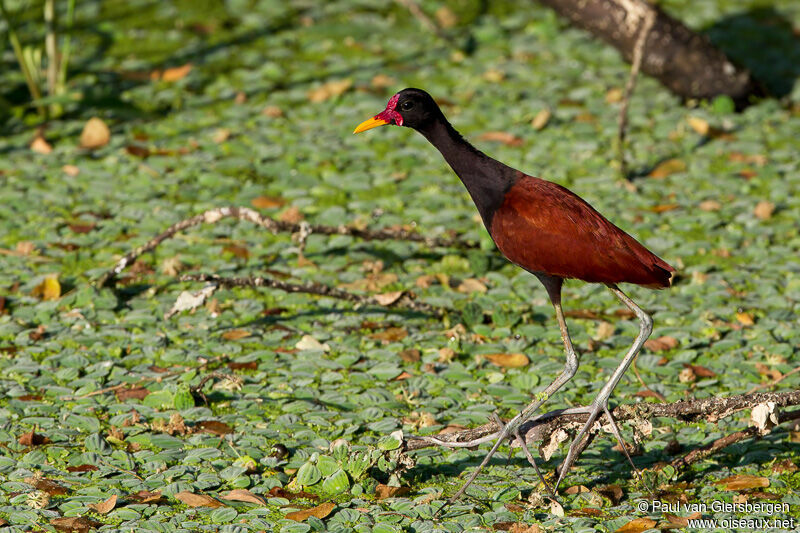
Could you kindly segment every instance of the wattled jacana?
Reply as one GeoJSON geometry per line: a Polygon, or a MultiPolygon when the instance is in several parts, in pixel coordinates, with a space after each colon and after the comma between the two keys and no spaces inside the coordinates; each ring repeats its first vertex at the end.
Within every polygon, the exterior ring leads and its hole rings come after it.
{"type": "Polygon", "coordinates": [[[610,395],[652,331],[652,319],[616,286],[623,281],[653,288],[670,287],[674,269],[600,214],[585,201],[564,187],[523,173],[489,157],[472,146],[453,128],[431,96],[423,90],[410,88],[399,92],[390,99],[384,111],[359,125],[354,133],[389,124],[409,127],[419,132],[438,149],[465,186],[476,206],[488,231],[497,247],[510,261],[535,275],[543,284],[554,307],[566,353],[566,364],[559,376],[530,404],[505,425],[492,449],[475,472],[450,501],[457,499],[485,465],[503,442],[554,393],[575,375],[579,361],[571,342],[561,305],[561,288],[564,279],[573,278],[589,282],[605,284],[640,320],[640,331],[633,344],[592,403],[585,411],[590,417],[573,441],[559,473],[556,489],[574,462],[584,436],[602,411],[606,413],[618,439],[620,435],[607,408],[610,395]]]}

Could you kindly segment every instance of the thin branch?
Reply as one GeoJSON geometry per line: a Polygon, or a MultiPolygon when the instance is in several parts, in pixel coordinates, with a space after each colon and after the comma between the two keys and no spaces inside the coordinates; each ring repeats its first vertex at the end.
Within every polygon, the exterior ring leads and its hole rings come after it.
{"type": "MultiPolygon", "coordinates": [[[[763,393],[740,395],[723,398],[712,398],[664,403],[641,403],[633,405],[620,405],[614,409],[613,416],[616,420],[647,421],[657,417],[673,418],[688,422],[704,420],[714,423],[737,412],[768,402],[774,402],[777,407],[800,405],[800,390],[778,393],[763,393]]],[[[458,447],[470,447],[494,440],[503,427],[494,421],[478,427],[436,436],[410,437],[405,444],[406,450],[411,451],[433,446],[458,447]]],[[[520,429],[527,444],[545,441],[557,430],[583,426],[588,417],[588,413],[567,413],[556,411],[536,416],[524,423],[520,429]]],[[[752,427],[731,434],[672,462],[674,467],[682,467],[697,461],[727,446],[758,434],[758,428],[752,427]]],[[[789,412],[781,412],[778,416],[778,424],[800,418],[800,409],[789,412]]],[[[601,428],[599,423],[590,431],[595,432],[601,428]]]]}
{"type": "Polygon", "coordinates": [[[427,237],[421,234],[401,229],[388,229],[370,230],[344,226],[310,225],[306,223],[295,223],[280,221],[259,213],[251,208],[228,206],[213,209],[178,222],[144,244],[132,250],[120,259],[114,267],[99,277],[95,283],[96,287],[101,288],[114,279],[126,268],[132,264],[142,255],[154,249],[162,242],[189,228],[205,223],[212,224],[226,218],[234,218],[251,222],[268,230],[273,233],[287,232],[292,233],[313,233],[325,235],[345,235],[366,240],[402,240],[422,243],[431,247],[449,247],[474,248],[478,245],[453,238],[427,237]]]}
{"type": "Polygon", "coordinates": [[[644,11],[640,21],[641,27],[634,47],[631,68],[625,88],[618,119],[617,152],[617,160],[622,177],[627,179],[627,166],[625,154],[625,142],[627,133],[628,119],[628,109],[630,100],[635,87],[638,75],[641,67],[644,54],[643,53],[646,41],[656,19],[656,14],[655,10],[648,6],[644,11]]]}
{"type": "Polygon", "coordinates": [[[427,303],[415,301],[411,293],[403,293],[390,296],[389,301],[384,300],[379,296],[366,296],[338,289],[318,283],[300,284],[289,283],[262,276],[238,278],[234,277],[228,278],[216,275],[204,274],[189,274],[180,277],[180,281],[204,282],[225,287],[266,287],[293,293],[303,293],[349,301],[359,305],[373,305],[400,308],[440,316],[444,315],[445,309],[427,303]]]}

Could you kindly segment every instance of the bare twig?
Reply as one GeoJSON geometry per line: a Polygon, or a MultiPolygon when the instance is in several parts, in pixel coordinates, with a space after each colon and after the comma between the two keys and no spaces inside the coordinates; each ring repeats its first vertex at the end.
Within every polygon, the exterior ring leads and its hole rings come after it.
{"type": "Polygon", "coordinates": [[[281,281],[266,277],[232,277],[228,278],[209,274],[191,274],[181,276],[180,281],[192,281],[205,282],[225,287],[263,287],[276,289],[292,293],[302,293],[333,298],[352,302],[358,305],[369,305],[388,306],[441,316],[446,310],[423,302],[414,301],[412,293],[404,293],[400,295],[389,304],[380,302],[378,298],[374,296],[360,295],[318,283],[296,284],[281,281]]]}
{"type": "Polygon", "coordinates": [[[766,388],[771,388],[778,384],[785,379],[791,376],[800,372],[800,366],[798,366],[786,373],[781,375],[781,376],[772,380],[768,382],[757,385],[750,390],[749,393],[753,393],[759,390],[766,388]]]}
{"type": "Polygon", "coordinates": [[[641,68],[645,43],[656,18],[656,11],[648,6],[644,10],[640,17],[640,27],[639,34],[634,46],[630,73],[625,88],[618,119],[617,154],[617,160],[622,177],[627,179],[627,166],[625,154],[625,141],[627,133],[628,119],[628,112],[629,102],[635,87],[638,75],[641,68]]]}
{"type": "Polygon", "coordinates": [[[101,288],[116,277],[126,268],[135,262],[138,257],[154,249],[162,242],[187,229],[204,223],[213,224],[225,218],[234,218],[251,222],[275,233],[286,232],[293,233],[313,233],[325,235],[346,235],[366,240],[403,240],[422,243],[432,247],[449,247],[472,248],[477,245],[457,239],[430,237],[402,229],[388,229],[372,230],[343,226],[309,225],[280,221],[259,213],[251,208],[228,206],[213,209],[178,222],[144,244],[132,250],[118,261],[116,265],[97,279],[94,286],[101,288]]]}
{"type": "MultiPolygon", "coordinates": [[[[641,403],[634,405],[621,405],[614,409],[613,416],[616,420],[647,420],[658,417],[673,418],[689,422],[700,420],[714,422],[738,412],[768,402],[774,402],[777,407],[800,405],[800,390],[778,393],[763,393],[740,395],[723,398],[710,398],[669,403],[641,403]]],[[[405,444],[408,451],[434,446],[457,447],[470,447],[494,440],[503,426],[493,421],[479,427],[432,437],[412,437],[405,444]]],[[[528,444],[547,440],[557,430],[583,426],[589,413],[555,411],[534,417],[522,425],[521,432],[528,444]]],[[[758,428],[752,427],[729,435],[674,461],[674,466],[684,466],[697,461],[731,444],[758,434],[758,428]]],[[[800,409],[789,412],[781,412],[778,419],[780,423],[800,418],[800,409]]],[[[600,424],[596,424],[592,431],[598,431],[600,424]]]]}

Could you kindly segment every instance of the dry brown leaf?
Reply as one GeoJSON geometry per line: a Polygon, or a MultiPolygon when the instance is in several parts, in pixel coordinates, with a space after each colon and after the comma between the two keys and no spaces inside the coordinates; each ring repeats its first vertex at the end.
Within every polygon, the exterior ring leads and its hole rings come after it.
{"type": "Polygon", "coordinates": [[[652,528],[656,525],[656,521],[648,518],[639,517],[627,523],[615,530],[615,533],[640,533],[652,528]]]}
{"type": "Polygon", "coordinates": [[[706,120],[696,117],[688,117],[687,121],[690,127],[697,133],[706,136],[713,130],[709,124],[706,120]]]}
{"type": "Polygon", "coordinates": [[[648,350],[656,352],[670,350],[676,348],[679,344],[678,340],[673,337],[669,336],[664,336],[654,339],[650,339],[646,341],[644,345],[648,350]]]}
{"type": "Polygon", "coordinates": [[[217,508],[225,506],[223,503],[207,495],[194,493],[186,491],[182,491],[174,495],[174,497],[191,508],[200,507],[206,507],[217,508]]]}
{"type": "Polygon", "coordinates": [[[19,444],[26,446],[35,446],[50,443],[50,439],[43,435],[36,433],[32,430],[31,431],[20,436],[18,440],[19,444]]]}
{"type": "Polygon", "coordinates": [[[15,247],[15,252],[19,255],[25,256],[32,254],[35,250],[35,244],[29,241],[19,241],[15,247]]]}
{"type": "Polygon", "coordinates": [[[663,213],[677,209],[681,206],[676,203],[672,203],[668,204],[662,204],[653,206],[648,209],[655,213],[663,213]]]}
{"type": "Polygon", "coordinates": [[[542,130],[548,123],[552,115],[551,111],[547,108],[544,108],[537,113],[531,122],[531,126],[537,131],[542,130]]]}
{"type": "Polygon", "coordinates": [[[740,152],[730,152],[729,155],[729,160],[732,162],[739,162],[749,164],[754,164],[758,166],[764,166],[767,162],[767,157],[762,154],[744,154],[740,152]]]}
{"type": "Polygon", "coordinates": [[[94,510],[99,514],[106,514],[115,508],[118,499],[117,495],[112,495],[107,499],[101,502],[93,504],[89,504],[88,507],[94,510]]]}
{"type": "Polygon", "coordinates": [[[67,165],[62,166],[62,171],[67,175],[71,177],[76,177],[80,172],[80,170],[78,166],[72,165],[67,164],[67,165]]]}
{"type": "Polygon", "coordinates": [[[304,499],[317,500],[318,496],[314,494],[308,493],[303,491],[293,492],[288,491],[281,487],[275,487],[271,488],[269,492],[270,497],[276,498],[283,498],[289,500],[300,499],[304,499]]]}
{"type": "Polygon", "coordinates": [[[88,464],[83,464],[76,466],[68,466],[66,469],[67,471],[72,473],[75,472],[79,472],[96,471],[100,469],[97,466],[88,464]]]}
{"type": "Polygon", "coordinates": [[[51,496],[65,495],[68,494],[68,489],[56,482],[45,478],[29,477],[24,479],[25,482],[31,485],[36,489],[45,492],[51,496]]]}
{"type": "Polygon", "coordinates": [[[262,114],[268,117],[273,118],[279,118],[283,116],[283,112],[278,106],[272,105],[268,105],[262,110],[262,114]]]}
{"type": "Polygon", "coordinates": [[[522,139],[510,133],[501,131],[491,131],[481,134],[478,138],[479,140],[493,142],[499,142],[509,146],[520,146],[525,143],[522,139]]]}
{"type": "Polygon", "coordinates": [[[498,353],[496,354],[487,354],[483,356],[491,362],[496,365],[507,368],[519,368],[527,366],[530,361],[526,355],[521,353],[498,353]]]}
{"type": "Polygon", "coordinates": [[[623,89],[615,87],[608,90],[605,96],[606,103],[617,103],[622,101],[624,94],[623,89]]]}
{"type": "Polygon", "coordinates": [[[250,336],[251,332],[241,329],[233,329],[235,330],[230,330],[223,333],[222,337],[227,340],[238,340],[250,336]]]}
{"type": "Polygon", "coordinates": [[[649,176],[653,178],[660,179],[676,173],[685,171],[687,167],[685,162],[682,160],[677,158],[673,158],[664,161],[659,164],[650,172],[649,176]]]}
{"type": "Polygon", "coordinates": [[[297,206],[291,206],[278,215],[278,218],[280,221],[289,223],[296,224],[304,220],[304,216],[301,212],[297,206]]]}
{"type": "Polygon", "coordinates": [[[170,257],[163,260],[160,266],[161,272],[165,275],[171,276],[175,276],[183,270],[184,266],[180,259],[180,257],[176,255],[177,256],[170,257]]]}
{"type": "Polygon", "coordinates": [[[420,360],[421,354],[420,350],[411,348],[413,349],[407,349],[400,351],[398,355],[403,361],[408,362],[416,362],[420,360]]]}
{"type": "Polygon", "coordinates": [[[486,293],[488,289],[480,280],[473,278],[468,278],[461,282],[461,284],[457,287],[458,292],[465,293],[469,294],[475,292],[482,293],[486,293]]]}
{"type": "Polygon", "coordinates": [[[610,338],[613,334],[615,330],[614,325],[609,322],[602,321],[597,325],[597,330],[594,336],[595,340],[604,340],[610,338]]]}
{"type": "Polygon", "coordinates": [[[122,402],[128,399],[136,399],[140,400],[145,398],[151,392],[146,387],[138,386],[130,389],[116,389],[115,392],[117,399],[122,402]]]}
{"type": "Polygon", "coordinates": [[[798,467],[795,462],[790,459],[785,459],[781,461],[776,463],[772,467],[772,471],[779,474],[782,473],[792,473],[797,471],[798,467]]]}
{"type": "Polygon", "coordinates": [[[396,84],[396,80],[386,75],[382,74],[376,74],[372,79],[370,83],[371,87],[375,89],[384,89],[388,87],[394,86],[396,84]]]}
{"type": "Polygon", "coordinates": [[[698,377],[705,378],[715,377],[717,374],[713,371],[705,367],[698,365],[694,365],[687,363],[683,363],[684,368],[688,368],[691,369],[693,374],[698,377]]]}
{"type": "Polygon", "coordinates": [[[767,377],[772,380],[776,380],[780,379],[783,375],[779,370],[770,368],[770,367],[760,362],[756,362],[755,367],[758,373],[767,377]]]}
{"type": "Polygon", "coordinates": [[[759,201],[753,211],[754,215],[758,218],[762,220],[767,220],[771,218],[773,214],[775,209],[775,205],[771,202],[767,201],[759,201]]]}
{"type": "Polygon", "coordinates": [[[149,491],[142,490],[128,496],[139,503],[160,503],[164,501],[164,499],[160,491],[155,491],[151,492],[149,491]]]}
{"type": "Polygon", "coordinates": [[[372,334],[368,336],[373,339],[379,340],[386,344],[387,343],[395,342],[404,339],[408,335],[408,331],[406,329],[398,327],[390,327],[383,331],[372,334]]]}
{"type": "Polygon", "coordinates": [[[736,313],[736,318],[739,323],[745,326],[749,326],[754,325],[754,316],[750,313],[741,311],[736,313]]]}
{"type": "Polygon", "coordinates": [[[699,208],[704,211],[711,212],[720,210],[722,208],[722,204],[715,200],[705,200],[699,204],[699,208]]]}
{"type": "Polygon", "coordinates": [[[333,97],[339,96],[348,90],[352,85],[352,80],[348,78],[349,79],[336,80],[332,80],[314,89],[310,90],[307,94],[308,99],[313,103],[318,103],[323,102],[333,97]]]}
{"type": "Polygon", "coordinates": [[[285,200],[279,197],[263,196],[259,196],[251,200],[251,205],[256,208],[263,209],[275,208],[283,206],[285,204],[285,200]]]}
{"type": "Polygon", "coordinates": [[[234,98],[234,103],[238,105],[242,105],[242,104],[246,103],[248,98],[246,93],[243,91],[238,91],[234,98]]]}
{"type": "Polygon", "coordinates": [[[390,486],[383,484],[378,484],[375,490],[376,499],[381,500],[394,497],[398,497],[410,492],[410,487],[398,487],[390,486]]]}
{"type": "Polygon", "coordinates": [[[40,154],[46,155],[51,153],[53,149],[52,147],[41,135],[37,135],[33,140],[29,146],[31,150],[40,154]]]}
{"type": "Polygon", "coordinates": [[[93,117],[88,120],[84,126],[80,138],[80,147],[88,149],[95,149],[106,145],[110,140],[111,133],[108,127],[103,120],[97,117],[93,117]]]}
{"type": "Polygon", "coordinates": [[[70,533],[87,533],[92,529],[96,528],[102,525],[101,523],[86,517],[74,517],[66,517],[51,519],[50,524],[58,530],[70,533]]]}
{"type": "Polygon", "coordinates": [[[250,253],[247,247],[242,245],[234,244],[230,244],[223,247],[222,251],[230,253],[236,257],[240,259],[248,260],[250,256],[250,253]]]}
{"type": "Polygon", "coordinates": [[[199,421],[196,425],[198,431],[203,432],[209,433],[217,435],[224,435],[233,433],[233,429],[227,424],[219,421],[211,420],[206,420],[204,421],[199,421]]]}
{"type": "Polygon", "coordinates": [[[437,9],[435,13],[435,17],[440,27],[447,29],[454,27],[458,22],[458,17],[449,7],[443,6],[437,9]]]}
{"type": "Polygon", "coordinates": [[[390,305],[394,303],[402,297],[404,291],[395,291],[391,292],[374,295],[373,297],[378,304],[386,306],[390,305]]]}
{"type": "Polygon", "coordinates": [[[31,294],[33,296],[39,297],[43,300],[48,301],[60,299],[61,293],[61,287],[59,282],[57,276],[48,276],[38,285],[32,289],[31,294]]]}
{"type": "Polygon", "coordinates": [[[613,484],[597,488],[596,491],[601,495],[607,497],[611,501],[613,505],[616,505],[620,502],[624,495],[622,488],[618,485],[613,484]]]}
{"type": "Polygon", "coordinates": [[[437,362],[446,364],[449,363],[455,358],[456,353],[452,348],[448,347],[443,347],[438,350],[438,357],[437,362]]]}
{"type": "Polygon", "coordinates": [[[422,275],[415,280],[415,285],[420,288],[424,289],[429,288],[432,284],[437,278],[433,275],[422,275]]]}
{"type": "Polygon", "coordinates": [[[764,477],[748,475],[734,475],[715,482],[718,485],[723,485],[723,490],[737,491],[755,488],[763,488],[771,486],[768,478],[764,477]]]}
{"type": "Polygon", "coordinates": [[[259,496],[246,489],[234,489],[221,496],[223,499],[258,504],[256,505],[266,506],[265,500],[259,496]]]}
{"type": "Polygon", "coordinates": [[[335,504],[331,502],[326,502],[312,508],[294,512],[291,512],[285,515],[285,518],[300,522],[306,520],[308,517],[313,516],[319,519],[323,519],[331,513],[335,507],[335,504]]]}
{"type": "Polygon", "coordinates": [[[154,71],[151,75],[151,79],[156,80],[161,80],[167,82],[173,82],[178,81],[186,77],[192,70],[192,63],[188,63],[181,66],[164,69],[163,71],[154,71]]]}
{"type": "Polygon", "coordinates": [[[494,68],[491,68],[485,72],[482,76],[485,80],[491,83],[500,83],[506,78],[506,74],[502,71],[494,68]]]}
{"type": "Polygon", "coordinates": [[[542,528],[537,524],[530,525],[522,523],[514,523],[509,530],[510,533],[543,533],[542,528]]]}
{"type": "Polygon", "coordinates": [[[215,130],[212,136],[212,141],[217,144],[221,144],[229,139],[232,133],[229,128],[219,128],[215,130]]]}
{"type": "Polygon", "coordinates": [[[586,493],[590,492],[588,488],[586,486],[582,485],[576,485],[569,487],[563,492],[568,495],[573,495],[582,493],[586,493]]]}

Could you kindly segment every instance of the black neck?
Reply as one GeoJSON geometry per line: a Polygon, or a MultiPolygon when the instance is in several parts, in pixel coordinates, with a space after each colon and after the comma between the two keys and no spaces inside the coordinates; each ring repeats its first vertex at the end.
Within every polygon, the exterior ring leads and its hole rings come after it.
{"type": "Polygon", "coordinates": [[[493,214],[502,205],[505,193],[509,190],[520,173],[514,169],[486,155],[475,148],[460,135],[442,115],[439,120],[433,121],[425,128],[418,131],[440,151],[446,161],[462,181],[473,200],[487,228],[490,229],[493,214]]]}

